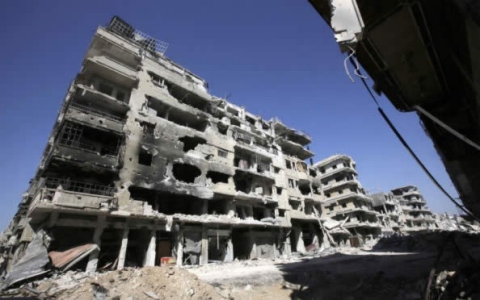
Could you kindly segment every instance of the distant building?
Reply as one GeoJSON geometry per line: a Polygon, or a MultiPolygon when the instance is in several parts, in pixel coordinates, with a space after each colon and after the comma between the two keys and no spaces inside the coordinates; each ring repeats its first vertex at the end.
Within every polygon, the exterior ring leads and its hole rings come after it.
{"type": "Polygon", "coordinates": [[[430,210],[426,205],[426,202],[418,188],[414,186],[407,186],[398,188],[392,190],[393,197],[399,202],[400,208],[403,211],[402,220],[404,224],[404,231],[411,232],[418,231],[433,230],[437,228],[435,224],[435,218],[430,210]]]}
{"type": "MultiPolygon", "coordinates": [[[[377,217],[377,212],[372,209],[372,199],[366,193],[358,179],[358,175],[356,169],[356,165],[352,158],[346,155],[335,155],[314,164],[316,170],[321,181],[324,200],[322,201],[323,217],[331,218],[338,221],[345,221],[344,227],[350,232],[351,236],[361,236],[363,240],[368,240],[379,236],[381,232],[381,225],[377,217]]],[[[339,232],[335,239],[341,244],[345,243],[349,237],[339,232]]]]}

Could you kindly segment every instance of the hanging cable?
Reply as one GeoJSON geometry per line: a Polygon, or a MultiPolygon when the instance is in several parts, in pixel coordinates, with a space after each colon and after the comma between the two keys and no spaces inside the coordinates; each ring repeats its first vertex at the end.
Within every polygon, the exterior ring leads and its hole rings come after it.
{"type": "Polygon", "coordinates": [[[357,59],[355,55],[356,53],[356,51],[350,46],[348,46],[349,48],[352,52],[352,56],[350,58],[353,60],[355,69],[354,72],[356,76],[364,79],[368,79],[368,77],[361,74],[360,71],[360,66],[357,59]]]}
{"type": "Polygon", "coordinates": [[[347,61],[350,59],[350,62],[352,58],[355,53],[356,52],[352,49],[350,53],[344,60],[344,68],[347,75],[353,83],[355,82],[351,75],[350,74],[349,70],[348,69],[347,61]]]}
{"type": "MultiPolygon", "coordinates": [[[[443,193],[444,195],[460,209],[475,220],[480,222],[480,220],[462,205],[453,198],[443,187],[431,173],[426,167],[420,159],[411,148],[401,135],[388,117],[382,109],[373,93],[363,77],[360,77],[363,84],[369,93],[372,99],[377,106],[377,110],[393,132],[402,144],[407,150],[431,180],[443,193]]],[[[355,66],[355,63],[350,55],[350,61],[353,66],[355,66]]],[[[361,73],[360,69],[359,71],[360,75],[361,73]]]]}

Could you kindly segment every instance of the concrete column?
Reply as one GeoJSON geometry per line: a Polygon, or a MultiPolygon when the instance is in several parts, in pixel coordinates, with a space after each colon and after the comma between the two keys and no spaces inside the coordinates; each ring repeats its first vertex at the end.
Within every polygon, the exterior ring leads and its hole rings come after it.
{"type": "Polygon", "coordinates": [[[298,233],[297,248],[297,252],[301,253],[305,253],[306,251],[305,245],[303,239],[303,233],[301,229],[298,229],[298,233]]]}
{"type": "Polygon", "coordinates": [[[97,269],[98,263],[98,259],[101,247],[101,236],[103,232],[104,228],[104,226],[103,222],[99,222],[98,226],[95,229],[93,236],[93,243],[97,244],[98,249],[91,253],[89,257],[89,260],[87,264],[86,271],[88,273],[92,273],[96,271],[97,269]]]}
{"type": "Polygon", "coordinates": [[[159,194],[157,193],[155,193],[155,200],[153,209],[157,212],[159,211],[159,194]]]}
{"type": "Polygon", "coordinates": [[[250,228],[249,231],[249,239],[252,246],[251,252],[250,255],[250,259],[256,258],[257,254],[256,245],[252,230],[250,228]]]}
{"type": "MultiPolygon", "coordinates": [[[[292,233],[291,234],[291,230],[290,232],[290,236],[284,235],[285,236],[285,240],[283,241],[284,245],[284,254],[288,256],[288,257],[291,256],[291,244],[290,237],[292,233]]],[[[282,231],[284,230],[283,228],[282,231]]]]}
{"type": "Polygon", "coordinates": [[[275,231],[276,230],[272,230],[273,242],[273,257],[271,258],[276,259],[277,255],[277,237],[275,231]]]}
{"type": "Polygon", "coordinates": [[[121,245],[119,253],[118,260],[117,270],[120,270],[124,268],[126,256],[127,249],[128,243],[129,228],[125,228],[123,232],[122,242],[121,245]]]}
{"type": "Polygon", "coordinates": [[[146,253],[146,257],[145,266],[153,266],[155,265],[156,253],[156,231],[152,229],[151,233],[149,245],[146,253]]]}
{"type": "Polygon", "coordinates": [[[225,262],[229,262],[233,261],[234,257],[234,253],[233,248],[232,238],[230,237],[227,242],[227,246],[226,253],[224,260],[225,262]]]}
{"type": "Polygon", "coordinates": [[[204,215],[208,214],[208,200],[204,199],[202,205],[202,214],[206,214],[204,215]]]}
{"type": "Polygon", "coordinates": [[[178,266],[182,266],[183,262],[183,249],[184,237],[184,233],[182,229],[180,229],[177,236],[177,250],[176,265],[178,266]]]}
{"type": "Polygon", "coordinates": [[[209,247],[208,238],[208,227],[204,226],[203,225],[202,232],[201,252],[200,263],[202,265],[204,265],[208,264],[208,245],[209,247]]]}

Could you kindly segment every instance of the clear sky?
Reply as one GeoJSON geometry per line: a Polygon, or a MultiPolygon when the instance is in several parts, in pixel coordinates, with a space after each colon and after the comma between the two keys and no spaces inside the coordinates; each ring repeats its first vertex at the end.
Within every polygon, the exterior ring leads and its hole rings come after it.
{"type": "MultiPolygon", "coordinates": [[[[337,153],[344,153],[352,156],[357,163],[359,178],[365,188],[371,191],[386,190],[405,185],[417,185],[424,195],[430,208],[436,212],[457,212],[447,199],[440,193],[405,150],[381,118],[361,82],[351,83],[343,68],[344,55],[340,53],[329,28],[306,0],[216,1],[35,1],[3,1],[0,11],[0,30],[2,38],[0,50],[0,80],[2,108],[0,112],[0,229],[7,226],[38,164],[67,88],[79,70],[85,53],[97,26],[106,25],[113,15],[118,15],[138,29],[170,44],[167,56],[207,80],[214,95],[222,96],[230,95],[229,100],[266,119],[277,116],[285,123],[310,134],[314,140],[310,147],[316,154],[315,161],[337,153]]],[[[456,192],[430,140],[424,132],[415,113],[398,113],[384,97],[380,103],[408,142],[443,185],[456,197],[456,192]]]]}

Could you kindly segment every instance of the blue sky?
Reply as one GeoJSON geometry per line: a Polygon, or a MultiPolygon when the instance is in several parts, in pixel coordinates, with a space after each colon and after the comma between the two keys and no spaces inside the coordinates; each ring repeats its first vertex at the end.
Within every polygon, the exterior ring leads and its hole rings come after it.
{"type": "MultiPolygon", "coordinates": [[[[207,80],[212,93],[219,96],[231,95],[230,100],[267,119],[277,115],[286,124],[309,133],[315,139],[310,148],[316,153],[316,161],[339,152],[349,154],[356,160],[361,182],[367,190],[387,190],[404,185],[417,185],[423,193],[430,208],[437,212],[456,212],[455,208],[437,189],[415,163],[378,114],[374,105],[360,82],[351,83],[343,68],[343,56],[339,51],[331,31],[306,0],[214,1],[18,1],[4,1],[0,13],[0,30],[2,34],[2,45],[0,49],[0,84],[1,88],[0,137],[2,141],[0,149],[0,229],[8,225],[25,190],[36,169],[67,88],[79,70],[85,53],[97,26],[106,24],[115,13],[145,33],[170,43],[167,56],[207,80]]],[[[425,134],[415,113],[398,113],[384,97],[380,103],[409,143],[444,186],[456,197],[456,192],[430,140],[425,134]]]]}

